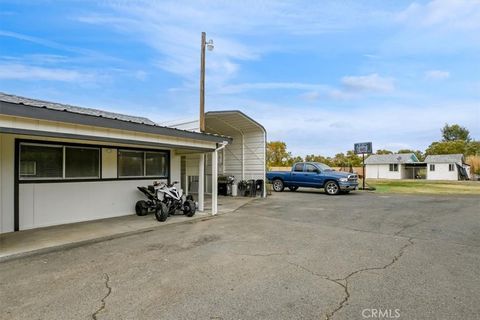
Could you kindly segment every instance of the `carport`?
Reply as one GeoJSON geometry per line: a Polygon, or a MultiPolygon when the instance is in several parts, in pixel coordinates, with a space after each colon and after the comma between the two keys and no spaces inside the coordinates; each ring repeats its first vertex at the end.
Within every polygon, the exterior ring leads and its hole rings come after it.
{"type": "MultiPolygon", "coordinates": [[[[265,186],[266,168],[266,131],[263,126],[242,112],[237,110],[231,110],[227,111],[210,111],[205,114],[206,132],[221,135],[225,135],[232,137],[233,141],[224,148],[219,155],[218,167],[219,171],[218,174],[225,176],[235,176],[237,184],[241,180],[263,180],[263,198],[266,194],[265,186]]],[[[211,155],[207,159],[207,167],[211,167],[211,155]]],[[[205,171],[210,173],[210,170],[205,171]]]]}
{"type": "MultiPolygon", "coordinates": [[[[212,202],[216,202],[213,195],[217,193],[217,178],[224,176],[234,176],[236,185],[241,181],[256,180],[262,180],[262,197],[266,196],[265,184],[266,168],[266,130],[262,125],[241,111],[237,110],[229,110],[225,111],[210,111],[205,114],[205,133],[229,137],[233,139],[224,147],[217,150],[215,158],[214,153],[190,152],[176,154],[181,156],[181,187],[189,193],[200,194],[203,189],[207,195],[212,196],[212,202]],[[216,162],[219,170],[214,170],[216,162]]],[[[186,119],[182,121],[178,120],[164,124],[174,128],[199,132],[199,119],[191,120],[186,119]]],[[[199,196],[199,205],[202,206],[203,199],[199,196]]]]}

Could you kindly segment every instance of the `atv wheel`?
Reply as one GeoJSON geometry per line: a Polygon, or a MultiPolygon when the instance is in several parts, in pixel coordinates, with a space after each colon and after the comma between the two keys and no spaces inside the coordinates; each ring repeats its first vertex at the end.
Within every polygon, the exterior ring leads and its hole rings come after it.
{"type": "Polygon", "coordinates": [[[144,216],[148,214],[148,205],[146,201],[142,200],[139,201],[138,200],[135,206],[135,210],[137,215],[140,216],[144,216]]]}
{"type": "Polygon", "coordinates": [[[156,209],[155,212],[155,216],[158,221],[163,222],[167,220],[168,216],[168,211],[166,206],[164,203],[160,203],[156,209]]]}
{"type": "Polygon", "coordinates": [[[280,179],[274,179],[272,185],[273,183],[273,190],[276,192],[282,192],[284,189],[284,184],[282,180],[280,179]]]}
{"type": "Polygon", "coordinates": [[[183,210],[184,214],[188,217],[191,217],[195,215],[196,209],[195,203],[191,200],[187,200],[184,204],[184,208],[183,210]]]}
{"type": "Polygon", "coordinates": [[[299,187],[297,186],[290,186],[292,187],[288,187],[290,191],[294,192],[298,190],[299,187]]]}
{"type": "Polygon", "coordinates": [[[331,195],[336,195],[340,193],[340,189],[337,182],[333,181],[328,181],[325,185],[324,187],[325,191],[326,194],[331,195]]]}

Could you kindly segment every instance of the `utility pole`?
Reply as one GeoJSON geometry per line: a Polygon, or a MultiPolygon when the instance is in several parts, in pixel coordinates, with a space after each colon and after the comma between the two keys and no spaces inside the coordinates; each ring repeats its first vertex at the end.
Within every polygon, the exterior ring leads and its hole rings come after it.
{"type": "Polygon", "coordinates": [[[201,38],[201,55],[200,78],[200,105],[199,126],[201,132],[205,132],[205,55],[206,47],[210,51],[214,49],[213,40],[206,41],[206,33],[202,31],[201,38]]]}
{"type": "Polygon", "coordinates": [[[202,31],[201,38],[201,57],[200,80],[200,111],[199,120],[200,130],[201,132],[205,132],[205,79],[205,59],[206,37],[206,33],[202,31]]]}

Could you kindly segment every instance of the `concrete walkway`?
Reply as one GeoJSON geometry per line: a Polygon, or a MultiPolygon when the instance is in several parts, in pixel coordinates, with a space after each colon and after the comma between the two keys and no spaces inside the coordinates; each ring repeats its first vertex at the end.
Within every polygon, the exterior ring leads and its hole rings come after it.
{"type": "MultiPolygon", "coordinates": [[[[196,213],[194,217],[189,218],[180,214],[169,217],[166,222],[158,222],[152,213],[142,217],[133,215],[55,226],[2,234],[0,234],[0,261],[2,261],[27,255],[73,247],[88,243],[92,243],[129,235],[148,231],[165,225],[189,222],[200,219],[208,219],[211,215],[211,201],[207,198],[205,201],[205,211],[196,213]]],[[[218,208],[218,214],[233,212],[255,198],[231,197],[219,197],[218,208]]]]}

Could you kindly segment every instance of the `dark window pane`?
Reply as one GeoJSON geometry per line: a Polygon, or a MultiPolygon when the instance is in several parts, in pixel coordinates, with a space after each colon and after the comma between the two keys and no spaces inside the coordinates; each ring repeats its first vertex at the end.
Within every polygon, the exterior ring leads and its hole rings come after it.
{"type": "Polygon", "coordinates": [[[119,150],[118,155],[118,171],[120,177],[133,177],[144,176],[144,152],[134,151],[119,150]]]}
{"type": "Polygon", "coordinates": [[[309,172],[317,172],[317,168],[314,166],[310,164],[306,164],[305,167],[306,165],[306,171],[309,172]]]}
{"type": "Polygon", "coordinates": [[[56,146],[48,146],[26,145],[22,144],[20,147],[20,178],[63,178],[63,148],[56,146]]]}
{"type": "Polygon", "coordinates": [[[302,172],[303,170],[303,164],[301,163],[299,163],[295,165],[294,170],[296,172],[302,172]]]}
{"type": "Polygon", "coordinates": [[[65,162],[65,174],[66,178],[97,178],[100,176],[99,171],[99,158],[100,156],[99,149],[84,148],[70,147],[66,147],[65,153],[66,157],[65,162]]]}
{"type": "Polygon", "coordinates": [[[163,153],[155,152],[146,152],[146,175],[149,176],[168,176],[167,154],[163,153]]]}

